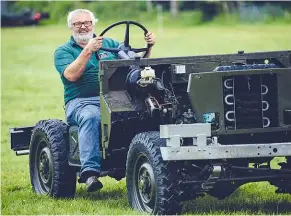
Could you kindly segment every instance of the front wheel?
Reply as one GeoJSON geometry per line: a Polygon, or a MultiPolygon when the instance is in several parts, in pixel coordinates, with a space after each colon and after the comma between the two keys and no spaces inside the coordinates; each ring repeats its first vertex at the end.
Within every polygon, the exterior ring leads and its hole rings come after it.
{"type": "Polygon", "coordinates": [[[134,137],[130,146],[127,158],[126,171],[126,181],[129,203],[132,208],[141,212],[156,214],[179,214],[181,210],[180,196],[182,193],[179,188],[177,178],[177,170],[173,169],[172,162],[163,161],[159,148],[166,145],[165,140],[159,137],[159,132],[147,132],[138,134],[134,137]]]}
{"type": "Polygon", "coordinates": [[[68,153],[67,130],[67,125],[63,122],[59,120],[44,120],[37,123],[33,130],[31,138],[29,163],[31,183],[34,191],[38,194],[47,195],[58,198],[70,198],[74,197],[76,189],[76,173],[72,166],[71,168],[68,163],[68,153]]]}

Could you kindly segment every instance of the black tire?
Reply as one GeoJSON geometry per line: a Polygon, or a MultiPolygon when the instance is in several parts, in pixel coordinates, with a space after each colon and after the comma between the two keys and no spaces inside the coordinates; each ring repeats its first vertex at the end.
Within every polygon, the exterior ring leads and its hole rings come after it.
{"type": "Polygon", "coordinates": [[[37,123],[33,130],[31,138],[29,161],[31,183],[34,191],[38,194],[47,195],[57,198],[72,198],[75,196],[76,186],[76,172],[73,167],[70,167],[68,163],[69,148],[67,135],[68,127],[65,123],[59,120],[42,120],[37,123]]]}
{"type": "Polygon", "coordinates": [[[159,136],[159,132],[144,132],[146,133],[141,133],[135,136],[131,142],[127,157],[126,170],[126,181],[129,204],[134,209],[138,211],[153,214],[164,214],[169,215],[181,213],[181,206],[180,197],[181,193],[179,189],[176,171],[172,166],[173,162],[163,161],[160,151],[160,147],[166,146],[166,141],[159,136]]]}

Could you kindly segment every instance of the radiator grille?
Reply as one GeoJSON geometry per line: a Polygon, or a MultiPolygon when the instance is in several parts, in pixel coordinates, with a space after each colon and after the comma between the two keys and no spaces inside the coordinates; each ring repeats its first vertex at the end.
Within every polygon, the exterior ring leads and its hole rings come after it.
{"type": "Polygon", "coordinates": [[[244,129],[257,128],[274,127],[278,126],[278,112],[277,89],[277,74],[260,74],[258,75],[247,75],[225,76],[222,78],[223,88],[224,114],[225,125],[226,129],[244,129]]]}

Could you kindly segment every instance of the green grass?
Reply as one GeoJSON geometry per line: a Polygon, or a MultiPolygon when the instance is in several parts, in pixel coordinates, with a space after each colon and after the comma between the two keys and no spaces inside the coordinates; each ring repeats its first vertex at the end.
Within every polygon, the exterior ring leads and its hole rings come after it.
{"type": "MultiPolygon", "coordinates": [[[[63,88],[59,77],[53,65],[53,54],[56,47],[68,40],[69,32],[65,26],[48,26],[46,27],[36,27],[1,29],[2,39],[1,93],[2,105],[1,112],[2,116],[1,123],[1,192],[2,214],[22,215],[29,214],[139,214],[130,209],[126,197],[125,181],[118,182],[108,177],[101,179],[105,186],[101,191],[90,195],[86,193],[84,185],[78,185],[76,199],[72,200],[56,200],[46,197],[38,196],[32,192],[29,178],[28,161],[28,156],[17,157],[10,149],[9,132],[8,128],[19,126],[34,125],[38,120],[50,118],[64,119],[63,100],[63,88]]],[[[241,25],[232,27],[204,26],[189,28],[171,28],[164,25],[163,32],[151,25],[149,29],[157,34],[157,42],[154,48],[153,57],[198,55],[228,53],[236,53],[239,49],[246,52],[276,50],[291,50],[291,28],[287,25],[263,25],[245,26],[241,25]]],[[[207,196],[193,201],[186,202],[183,209],[183,214],[291,214],[291,200],[290,195],[274,194],[275,188],[267,183],[253,183],[242,186],[230,197],[222,201],[207,196]]],[[[118,39],[123,38],[124,30],[118,29],[113,36],[118,39]]],[[[135,40],[143,37],[136,30],[132,36],[135,40]]],[[[96,33],[101,32],[105,26],[96,26],[96,33]]],[[[138,44],[143,44],[141,38],[138,44]]]]}

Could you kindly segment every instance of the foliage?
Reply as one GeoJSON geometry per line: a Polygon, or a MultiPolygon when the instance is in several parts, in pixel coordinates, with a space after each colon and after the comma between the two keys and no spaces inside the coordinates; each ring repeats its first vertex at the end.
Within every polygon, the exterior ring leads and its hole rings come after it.
{"type": "MultiPolygon", "coordinates": [[[[186,11],[184,12],[179,14],[178,18],[174,19],[169,12],[164,12],[163,15],[163,24],[170,27],[170,26],[174,27],[181,26],[194,26],[198,25],[203,24],[202,17],[203,16],[201,11],[186,11]]],[[[158,15],[154,15],[154,17],[156,16],[158,15]]]]}
{"type": "Polygon", "coordinates": [[[122,1],[124,2],[115,1],[109,2],[111,1],[102,1],[98,2],[89,2],[87,8],[95,13],[97,17],[103,20],[118,19],[116,20],[133,19],[137,17],[138,17],[142,9],[141,4],[141,3],[137,1],[131,2],[133,1],[122,1]]]}
{"type": "Polygon", "coordinates": [[[140,12],[145,9],[144,2],[132,1],[92,1],[88,2],[82,1],[28,1],[30,2],[23,1],[19,1],[14,4],[15,8],[19,10],[25,7],[31,8],[38,11],[49,12],[50,16],[50,21],[53,23],[63,21],[66,17],[69,11],[80,8],[85,8],[91,10],[95,15],[98,19],[109,20],[132,19],[139,16],[140,12]]]}
{"type": "Polygon", "coordinates": [[[153,1],[153,11],[146,11],[146,1],[100,1],[18,1],[11,5],[14,9],[20,10],[26,7],[39,11],[48,12],[50,15],[50,19],[43,22],[46,23],[53,23],[64,22],[69,11],[79,8],[87,8],[93,12],[100,21],[107,23],[111,23],[118,20],[124,20],[131,19],[139,21],[146,19],[147,22],[152,22],[157,20],[157,5],[159,4],[163,10],[163,19],[167,25],[167,21],[172,21],[173,25],[194,26],[194,25],[207,24],[211,22],[221,25],[226,24],[226,25],[242,23],[273,23],[275,22],[290,23],[291,19],[290,7],[288,4],[275,2],[271,4],[262,2],[251,2],[243,3],[236,2],[202,1],[179,1],[178,5],[180,10],[178,17],[174,20],[169,11],[169,1],[153,1]]]}

